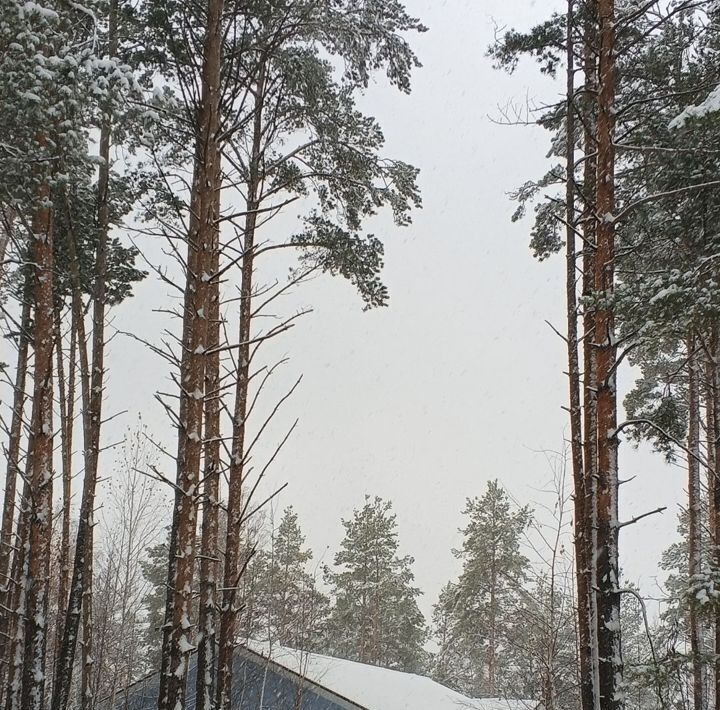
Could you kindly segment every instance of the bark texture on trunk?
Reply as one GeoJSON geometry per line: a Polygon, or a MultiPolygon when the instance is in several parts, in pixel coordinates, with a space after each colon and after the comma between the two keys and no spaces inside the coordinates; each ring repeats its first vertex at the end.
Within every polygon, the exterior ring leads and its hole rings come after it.
{"type": "Polygon", "coordinates": [[[711,546],[715,544],[714,530],[712,524],[714,517],[714,511],[713,490],[716,466],[715,456],[716,422],[715,399],[713,380],[714,380],[714,366],[712,360],[715,356],[714,352],[713,339],[711,334],[704,370],[703,390],[705,405],[705,442],[707,469],[706,473],[707,497],[707,529],[711,546]]]}
{"type": "Polygon", "coordinates": [[[25,589],[25,644],[22,677],[21,707],[25,710],[44,710],[45,690],[45,661],[48,631],[47,619],[52,528],[53,448],[53,324],[54,304],[53,299],[54,265],[52,211],[49,203],[51,190],[43,185],[38,194],[39,203],[33,219],[34,304],[35,308],[34,339],[33,401],[31,423],[33,442],[33,454],[29,476],[29,517],[27,559],[25,589]]]}
{"type": "Polygon", "coordinates": [[[202,446],[206,351],[208,347],[209,285],[213,246],[217,229],[215,209],[218,199],[220,168],[220,149],[219,142],[221,73],[223,44],[222,21],[224,0],[209,0],[207,7],[207,22],[203,53],[201,100],[197,116],[195,162],[190,204],[190,217],[180,372],[180,394],[175,504],[171,534],[168,570],[168,583],[158,705],[158,710],[180,710],[185,707],[186,676],[191,653],[194,648],[192,628],[192,595],[202,446]]]}
{"type": "MultiPolygon", "coordinates": [[[[691,580],[702,571],[702,551],[701,528],[702,522],[700,472],[700,404],[698,363],[694,338],[690,337],[687,345],[688,351],[688,447],[690,454],[688,458],[688,500],[689,524],[688,569],[691,580]]],[[[700,710],[704,708],[703,694],[704,690],[701,652],[702,648],[702,633],[696,607],[691,603],[689,617],[693,687],[693,710],[700,710]]]]}
{"type": "MultiPolygon", "coordinates": [[[[708,538],[710,554],[709,565],[716,564],[717,544],[715,493],[717,479],[716,474],[720,444],[718,438],[717,348],[717,327],[711,327],[705,354],[703,391],[706,411],[706,436],[705,440],[707,471],[707,516],[705,522],[708,538]]],[[[706,686],[705,706],[718,708],[718,699],[717,690],[720,686],[720,671],[718,667],[720,660],[720,640],[716,633],[715,638],[710,642],[708,652],[711,647],[716,655],[712,676],[706,686]]],[[[719,611],[709,623],[717,629],[720,613],[719,611]]],[[[711,668],[706,671],[711,674],[711,668]]]]}
{"type": "MultiPolygon", "coordinates": [[[[17,532],[17,547],[12,566],[12,578],[14,582],[10,601],[12,613],[10,627],[8,665],[4,706],[5,710],[20,710],[22,675],[24,657],[25,597],[29,540],[30,505],[29,484],[26,476],[23,492],[17,532]]],[[[29,446],[32,447],[32,431],[29,446]]],[[[28,473],[31,468],[28,463],[28,473]]]]}
{"type": "Polygon", "coordinates": [[[598,677],[596,572],[593,552],[597,546],[597,353],[595,346],[595,308],[591,304],[595,282],[595,258],[597,241],[595,209],[597,170],[595,130],[597,112],[594,100],[586,97],[594,97],[597,87],[597,59],[595,50],[597,31],[597,10],[595,2],[587,2],[584,26],[583,68],[585,87],[584,135],[583,206],[582,218],[583,222],[582,289],[584,303],[583,314],[583,429],[584,494],[583,521],[585,590],[581,589],[581,583],[578,577],[578,603],[585,605],[587,618],[586,638],[582,638],[582,629],[579,623],[580,643],[581,701],[583,710],[599,710],[598,677]]]}
{"type": "MultiPolygon", "coordinates": [[[[566,284],[567,340],[570,429],[570,447],[573,482],[575,567],[578,604],[577,608],[578,628],[580,687],[582,710],[592,710],[592,674],[590,658],[590,622],[588,557],[587,552],[589,540],[587,535],[586,486],[583,452],[583,440],[578,331],[577,274],[575,194],[575,120],[574,83],[575,71],[573,30],[575,0],[568,0],[566,36],[566,142],[566,215],[566,284]]],[[[545,687],[546,703],[552,700],[552,678],[550,672],[545,687]]]]}
{"type": "Polygon", "coordinates": [[[597,180],[596,189],[597,245],[595,267],[595,290],[598,301],[595,314],[595,345],[597,349],[597,517],[598,521],[596,559],[598,602],[597,625],[600,705],[605,710],[616,710],[623,707],[622,687],[623,669],[621,642],[618,549],[618,458],[616,370],[617,351],[613,300],[615,275],[615,228],[613,217],[615,210],[615,159],[614,142],[616,82],[615,71],[615,0],[598,0],[599,80],[597,123],[597,180]]]}
{"type": "Polygon", "coordinates": [[[58,610],[55,633],[55,659],[59,658],[62,642],[64,622],[62,611],[66,608],[70,577],[70,553],[72,474],[72,449],[74,421],[76,334],[75,324],[71,321],[70,343],[67,378],[65,374],[65,367],[62,343],[62,317],[58,306],[55,316],[55,332],[58,393],[60,417],[62,483],[62,508],[60,548],[58,561],[59,573],[57,606],[58,610]]]}
{"type": "MultiPolygon", "coordinates": [[[[197,659],[196,710],[212,710],[215,697],[217,652],[217,605],[219,562],[219,495],[221,452],[220,354],[218,349],[220,340],[220,296],[219,279],[213,278],[209,285],[208,312],[208,346],[210,351],[205,362],[205,431],[203,481],[203,511],[201,535],[201,547],[202,555],[199,572],[200,603],[199,607],[197,659]]],[[[219,228],[216,226],[209,262],[209,274],[216,275],[219,269],[219,228]]],[[[220,174],[216,179],[218,188],[215,194],[213,213],[217,220],[220,209],[220,174]]]]}
{"type": "MultiPolygon", "coordinates": [[[[720,570],[720,475],[718,475],[717,467],[720,460],[720,373],[718,363],[718,357],[720,353],[720,345],[717,327],[713,327],[710,342],[710,352],[708,362],[708,393],[712,415],[713,430],[708,432],[709,447],[712,451],[711,457],[715,466],[711,476],[711,484],[709,488],[709,506],[710,514],[708,526],[712,540],[712,559],[716,568],[720,570]]],[[[713,644],[715,656],[711,686],[713,691],[715,710],[720,710],[720,607],[716,607],[714,617],[714,637],[713,644]]]]}
{"type": "Polygon", "coordinates": [[[253,271],[258,202],[260,188],[263,126],[263,98],[265,90],[265,71],[261,65],[256,83],[253,128],[253,138],[249,166],[249,176],[243,253],[239,329],[238,367],[233,415],[233,429],[229,479],[228,516],[225,552],[225,564],[218,644],[218,673],[216,695],[216,710],[230,710],[233,678],[233,668],[232,664],[237,622],[236,590],[243,570],[241,555],[241,543],[243,518],[243,481],[245,458],[245,442],[250,368],[251,306],[253,286],[253,271]]]}
{"type": "Polygon", "coordinates": [[[75,656],[85,591],[87,566],[85,560],[89,530],[92,525],[96,480],[93,470],[89,444],[90,440],[90,420],[88,414],[90,406],[90,369],[87,351],[87,344],[77,255],[74,234],[69,234],[68,239],[68,249],[71,261],[72,301],[72,317],[76,333],[76,342],[80,365],[79,369],[83,412],[82,418],[84,447],[83,452],[84,474],[72,571],[63,626],[63,634],[58,657],[56,658],[52,700],[51,710],[65,710],[68,706],[72,684],[75,656]]]}

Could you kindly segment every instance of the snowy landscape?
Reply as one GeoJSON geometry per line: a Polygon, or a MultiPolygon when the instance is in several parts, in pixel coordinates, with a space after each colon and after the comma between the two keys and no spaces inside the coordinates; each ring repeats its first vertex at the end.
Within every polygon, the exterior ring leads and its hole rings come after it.
{"type": "Polygon", "coordinates": [[[0,530],[0,706],[5,710],[714,710],[720,709],[720,2],[716,0],[219,0],[1,0],[0,21],[0,429],[3,479],[0,530]]]}

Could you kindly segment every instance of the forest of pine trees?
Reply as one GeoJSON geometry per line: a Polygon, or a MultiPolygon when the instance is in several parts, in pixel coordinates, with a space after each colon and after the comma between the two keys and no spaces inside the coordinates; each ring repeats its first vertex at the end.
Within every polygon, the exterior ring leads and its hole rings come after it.
{"type": "Polygon", "coordinates": [[[327,540],[324,555],[307,545],[290,484],[273,477],[273,465],[297,429],[280,418],[303,378],[272,389],[289,357],[272,348],[312,310],[312,305],[287,313],[282,300],[322,276],[344,278],[366,310],[387,306],[390,293],[382,278],[387,234],[374,233],[382,215],[394,231],[409,227],[421,203],[418,168],[388,152],[381,124],[367,109],[368,87],[382,85],[388,102],[410,93],[420,62],[413,45],[426,28],[409,3],[375,0],[2,0],[0,7],[0,326],[3,338],[1,428],[4,479],[0,541],[0,706],[5,710],[95,710],[103,698],[122,703],[130,683],[149,672],[159,672],[158,710],[184,710],[191,694],[197,710],[232,710],[234,647],[244,641],[259,641],[429,676],[469,697],[533,699],[545,710],[719,710],[720,704],[720,4],[717,0],[575,0],[548,4],[547,19],[534,27],[497,30],[484,59],[506,73],[528,65],[555,83],[555,100],[502,114],[504,123],[540,125],[548,134],[550,167],[516,188],[513,220],[530,222],[530,248],[537,260],[563,259],[564,283],[547,282],[565,299],[563,341],[567,448],[554,461],[551,485],[532,502],[517,502],[497,471],[482,471],[458,514],[457,547],[445,551],[456,571],[433,598],[415,582],[415,549],[389,499],[369,493],[352,511],[337,511],[342,538],[327,540]],[[626,527],[644,524],[664,507],[623,520],[623,443],[651,448],[659,463],[682,469],[685,496],[677,531],[658,564],[664,575],[660,599],[647,599],[620,566],[626,527]],[[162,440],[140,419],[119,442],[108,440],[109,422],[121,415],[107,389],[113,371],[107,345],[115,338],[141,339],[145,358],[161,361],[167,375],[153,395],[173,434],[162,440]],[[132,310],[135,291],[152,278],[167,296],[151,306],[169,325],[149,339],[111,327],[114,314],[132,310]],[[262,266],[282,257],[290,263],[283,278],[267,278],[262,266]],[[634,379],[627,393],[618,388],[619,371],[634,379]]]}

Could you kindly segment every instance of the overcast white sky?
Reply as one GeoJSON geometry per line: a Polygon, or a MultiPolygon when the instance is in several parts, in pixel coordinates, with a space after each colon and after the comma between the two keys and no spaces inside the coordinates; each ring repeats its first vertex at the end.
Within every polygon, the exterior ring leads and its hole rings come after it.
{"type": "MultiPolygon", "coordinates": [[[[379,222],[386,245],[385,279],[391,295],[389,308],[367,313],[348,284],[325,276],[298,290],[288,308],[311,306],[315,309],[278,347],[291,356],[286,382],[303,373],[303,383],[286,411],[285,423],[300,417],[298,429],[269,474],[272,484],[290,483],[278,505],[294,504],[315,555],[336,550],[342,535],[340,519],[361,503],[366,492],[391,499],[397,513],[402,551],[416,557],[416,582],[427,593],[421,605],[428,614],[441,586],[458,571],[450,550],[458,544],[464,498],[483,494],[487,480],[497,477],[520,502],[531,502],[551,476],[541,449],[560,449],[566,428],[563,342],[544,324],[546,319],[563,326],[562,258],[537,264],[527,247],[530,223],[510,224],[513,206],[506,193],[545,170],[548,135],[536,128],[498,126],[491,119],[508,100],[555,100],[561,91],[527,62],[511,77],[493,70],[485,54],[496,24],[526,28],[546,15],[551,3],[526,0],[406,0],[407,7],[431,28],[427,34],[411,39],[425,67],[416,72],[412,96],[403,96],[380,85],[369,89],[362,108],[378,118],[387,136],[387,154],[418,165],[424,204],[411,227],[397,231],[387,220],[379,222]]],[[[665,467],[659,457],[635,453],[625,444],[621,450],[622,479],[638,476],[621,490],[624,518],[667,503],[671,509],[622,532],[622,562],[628,576],[652,594],[660,551],[674,538],[676,502],[683,498],[683,470],[665,467]]],[[[106,438],[111,441],[140,412],[152,431],[172,448],[166,418],[151,393],[168,387],[165,364],[128,339],[116,338],[111,345],[107,414],[127,409],[130,413],[109,425],[106,438]]],[[[116,327],[154,337],[160,318],[150,312],[163,300],[166,287],[151,279],[137,288],[137,296],[114,313],[116,327]]]]}

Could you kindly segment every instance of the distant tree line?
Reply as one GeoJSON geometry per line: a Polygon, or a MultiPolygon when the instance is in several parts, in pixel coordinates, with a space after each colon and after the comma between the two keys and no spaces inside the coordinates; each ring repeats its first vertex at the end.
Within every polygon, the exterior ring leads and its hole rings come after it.
{"type": "MultiPolygon", "coordinates": [[[[245,553],[248,562],[239,593],[240,618],[237,641],[283,646],[429,676],[472,697],[535,698],[555,708],[574,708],[579,700],[579,674],[568,491],[564,489],[564,478],[555,478],[550,519],[540,526],[529,507],[516,504],[498,481],[489,481],[483,495],[467,500],[461,548],[449,552],[461,562],[461,575],[444,586],[427,621],[417,605],[422,592],[414,583],[413,558],[401,555],[398,526],[391,502],[367,495],[364,504],[342,521],[345,535],[330,564],[313,559],[293,507],[285,508],[277,525],[266,519],[256,526],[245,553]]],[[[139,644],[132,655],[143,658],[146,670],[157,669],[159,661],[157,628],[163,621],[164,560],[168,543],[162,542],[149,548],[141,564],[148,588],[143,604],[145,615],[138,623],[139,644]]],[[[642,612],[633,598],[623,608],[623,626],[637,666],[631,687],[637,692],[636,708],[646,707],[652,653],[642,612]]],[[[664,621],[651,627],[651,640],[668,632],[664,621]]]]}

